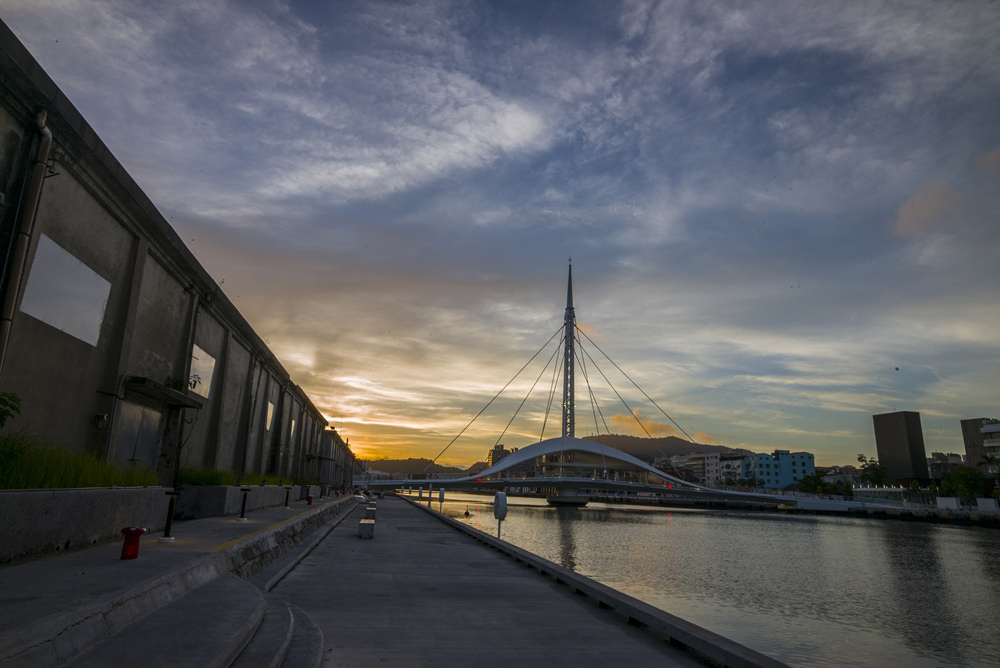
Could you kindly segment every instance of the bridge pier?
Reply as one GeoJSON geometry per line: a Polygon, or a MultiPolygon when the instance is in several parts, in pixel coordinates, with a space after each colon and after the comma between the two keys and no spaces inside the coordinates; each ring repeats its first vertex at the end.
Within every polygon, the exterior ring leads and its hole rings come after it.
{"type": "Polygon", "coordinates": [[[579,507],[587,505],[589,498],[581,494],[578,488],[560,487],[555,489],[555,493],[545,497],[548,504],[556,506],[575,506],[579,507]]]}

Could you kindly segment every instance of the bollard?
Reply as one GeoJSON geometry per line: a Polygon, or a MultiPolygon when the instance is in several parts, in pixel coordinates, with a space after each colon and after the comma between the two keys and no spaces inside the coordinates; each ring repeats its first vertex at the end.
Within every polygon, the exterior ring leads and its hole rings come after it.
{"type": "Polygon", "coordinates": [[[142,527],[131,526],[122,529],[121,532],[125,537],[121,554],[121,560],[137,559],[138,555],[140,538],[147,530],[142,527]]]}
{"type": "Polygon", "coordinates": [[[291,486],[286,485],[284,487],[286,491],[284,507],[284,509],[290,509],[289,502],[291,486]]]}
{"type": "Polygon", "coordinates": [[[165,492],[169,498],[168,509],[163,535],[157,539],[158,542],[165,543],[170,543],[174,542],[174,537],[171,536],[172,520],[174,512],[175,504],[176,499],[179,493],[177,490],[172,489],[165,492]]]}
{"type": "Polygon", "coordinates": [[[312,505],[313,501],[313,496],[312,494],[308,494],[307,497],[307,505],[312,505]]]}
{"type": "Polygon", "coordinates": [[[241,491],[243,495],[241,506],[241,510],[239,518],[236,520],[239,522],[247,522],[248,520],[245,514],[246,512],[247,494],[251,491],[249,487],[241,487],[241,491]]]}

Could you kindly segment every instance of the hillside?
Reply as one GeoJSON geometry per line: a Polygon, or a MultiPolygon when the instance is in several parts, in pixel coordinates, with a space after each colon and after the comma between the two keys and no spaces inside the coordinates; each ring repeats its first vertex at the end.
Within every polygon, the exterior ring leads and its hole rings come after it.
{"type": "Polygon", "coordinates": [[[738,453],[745,454],[751,454],[749,450],[732,448],[725,446],[693,443],[684,439],[673,436],[658,438],[650,438],[618,434],[585,435],[584,439],[610,446],[632,455],[644,461],[651,462],[657,457],[702,453],[718,452],[722,454],[738,453]]]}
{"type": "MultiPolygon", "coordinates": [[[[629,435],[610,434],[584,436],[585,439],[610,446],[632,455],[644,461],[651,462],[657,457],[701,453],[718,452],[722,454],[736,453],[751,454],[749,450],[732,448],[725,446],[694,443],[674,436],[659,438],[648,438],[629,435]]],[[[426,458],[409,458],[407,459],[385,459],[371,460],[367,461],[368,469],[396,476],[430,473],[440,474],[446,477],[459,477],[465,475],[473,475],[486,468],[485,462],[478,462],[467,469],[431,464],[431,460],[426,458]]]]}
{"type": "Polygon", "coordinates": [[[385,459],[371,460],[367,462],[369,470],[377,471],[394,475],[408,475],[426,473],[436,473],[451,477],[458,477],[464,475],[471,475],[486,466],[482,463],[482,467],[476,469],[477,464],[467,470],[455,467],[432,464],[430,459],[424,458],[409,458],[407,459],[385,459]]]}

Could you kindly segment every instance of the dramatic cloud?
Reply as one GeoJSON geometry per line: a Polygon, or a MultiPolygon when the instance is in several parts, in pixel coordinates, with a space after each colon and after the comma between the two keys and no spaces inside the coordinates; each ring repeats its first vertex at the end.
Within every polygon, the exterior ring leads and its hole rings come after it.
{"type": "Polygon", "coordinates": [[[643,418],[637,409],[633,409],[632,415],[628,416],[621,414],[614,415],[608,419],[611,424],[624,430],[624,433],[652,437],[680,436],[677,430],[669,423],[656,422],[647,418],[643,418]]]}
{"type": "MultiPolygon", "coordinates": [[[[996,414],[1000,365],[1000,288],[997,172],[1000,160],[995,91],[1000,90],[1000,4],[939,2],[771,3],[699,0],[517,3],[487,1],[302,3],[284,1],[0,0],[0,15],[69,97],[302,386],[362,456],[435,456],[454,440],[440,461],[463,465],[482,459],[497,438],[515,448],[552,432],[553,368],[529,370],[455,441],[471,420],[563,323],[567,257],[574,257],[574,295],[589,368],[577,374],[578,432],[606,428],[587,402],[592,390],[612,428],[642,433],[629,413],[659,415],[635,383],[697,440],[768,451],[777,447],[815,452],[820,463],[848,463],[860,452],[874,454],[871,414],[891,410],[921,410],[928,451],[962,451],[960,418],[996,414]],[[507,424],[536,377],[539,386],[508,429],[507,424]],[[590,363],[596,362],[628,404],[625,408],[590,363]]],[[[653,436],[672,433],[669,423],[642,418],[653,436]]]]}

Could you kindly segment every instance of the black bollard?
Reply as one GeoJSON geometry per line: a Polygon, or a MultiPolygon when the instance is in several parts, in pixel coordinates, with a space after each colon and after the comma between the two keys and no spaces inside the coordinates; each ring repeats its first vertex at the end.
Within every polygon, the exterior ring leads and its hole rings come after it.
{"type": "Polygon", "coordinates": [[[286,490],[284,509],[288,509],[290,508],[289,503],[290,491],[292,487],[287,485],[285,486],[284,486],[286,490]]]}
{"type": "Polygon", "coordinates": [[[166,543],[170,543],[174,542],[174,537],[171,536],[172,520],[175,506],[175,502],[179,492],[173,489],[165,491],[169,498],[168,511],[165,523],[164,532],[162,536],[157,539],[158,542],[166,543]]]}
{"type": "Polygon", "coordinates": [[[247,495],[250,491],[250,487],[240,487],[243,494],[240,516],[237,520],[239,522],[247,522],[248,520],[245,514],[246,511],[247,495]]]}

